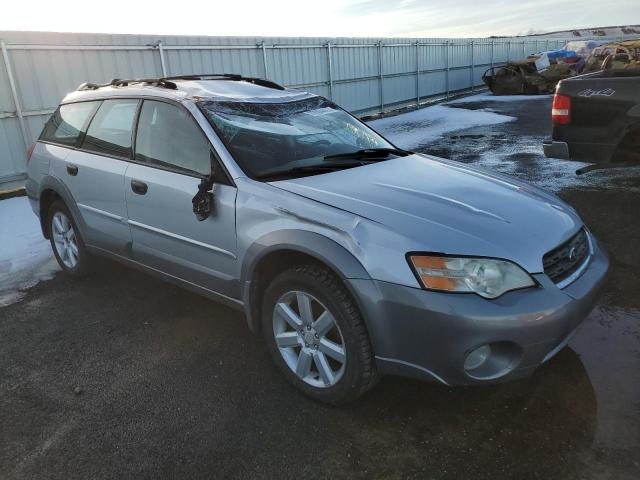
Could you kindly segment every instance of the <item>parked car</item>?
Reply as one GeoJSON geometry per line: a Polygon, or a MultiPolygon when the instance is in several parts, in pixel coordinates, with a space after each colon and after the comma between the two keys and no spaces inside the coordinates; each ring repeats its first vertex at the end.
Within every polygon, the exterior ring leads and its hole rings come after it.
{"type": "Polygon", "coordinates": [[[117,80],[105,85],[86,84],[66,97],[48,122],[31,153],[27,191],[35,213],[63,271],[84,275],[94,255],[105,255],[244,311],[250,329],[263,336],[275,363],[291,383],[315,399],[332,403],[351,401],[370,388],[381,374],[406,375],[450,385],[479,385],[524,377],[559,351],[595,304],[609,265],[607,257],[575,211],[561,200],[524,182],[443,159],[403,151],[327,99],[314,94],[285,88],[268,81],[225,74],[138,81],[117,80]]]}
{"type": "Polygon", "coordinates": [[[552,119],[553,124],[552,137],[543,143],[544,152],[547,157],[574,160],[596,164],[579,170],[578,173],[584,173],[589,170],[627,165],[640,165],[640,69],[627,69],[623,70],[605,70],[568,79],[559,83],[553,100],[552,119]]]}

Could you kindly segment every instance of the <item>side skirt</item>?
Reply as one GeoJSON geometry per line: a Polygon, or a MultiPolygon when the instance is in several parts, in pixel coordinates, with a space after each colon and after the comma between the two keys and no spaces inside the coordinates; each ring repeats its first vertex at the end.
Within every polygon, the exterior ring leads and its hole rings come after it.
{"type": "Polygon", "coordinates": [[[240,311],[244,311],[244,302],[240,300],[229,297],[174,276],[136,261],[92,245],[86,245],[87,250],[91,253],[97,255],[114,260],[129,267],[131,267],[193,292],[240,311]]]}

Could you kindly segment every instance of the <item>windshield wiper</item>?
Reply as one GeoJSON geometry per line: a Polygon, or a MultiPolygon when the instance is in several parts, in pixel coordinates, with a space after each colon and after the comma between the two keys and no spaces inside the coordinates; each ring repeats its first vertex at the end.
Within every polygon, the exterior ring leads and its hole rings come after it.
{"type": "Polygon", "coordinates": [[[264,179],[278,177],[294,176],[298,174],[320,173],[324,173],[335,170],[351,168],[385,160],[389,155],[404,156],[410,155],[414,152],[393,148],[370,148],[346,153],[327,155],[323,157],[324,163],[299,166],[286,169],[273,170],[264,172],[255,176],[256,179],[264,179]],[[327,160],[337,160],[333,162],[327,162],[327,160]]]}
{"type": "Polygon", "coordinates": [[[336,159],[352,159],[377,158],[384,159],[390,155],[394,155],[404,157],[412,154],[413,152],[395,148],[369,148],[350,152],[323,156],[325,160],[336,159]]]}
{"type": "Polygon", "coordinates": [[[255,178],[259,179],[263,179],[277,177],[281,177],[294,176],[298,174],[319,173],[325,173],[336,170],[357,167],[371,163],[371,161],[357,161],[353,162],[347,163],[342,162],[336,163],[329,163],[309,165],[294,167],[287,169],[275,170],[269,171],[256,175],[255,178]]]}

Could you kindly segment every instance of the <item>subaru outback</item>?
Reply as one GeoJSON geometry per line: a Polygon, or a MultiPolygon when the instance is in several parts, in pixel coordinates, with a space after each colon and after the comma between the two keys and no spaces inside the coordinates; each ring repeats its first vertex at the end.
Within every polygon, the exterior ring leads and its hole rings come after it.
{"type": "Polygon", "coordinates": [[[439,158],[402,150],[334,103],[318,95],[283,87],[267,80],[230,75],[203,75],[143,80],[115,80],[105,85],[84,84],[62,101],[29,153],[27,193],[61,269],[71,274],[86,274],[95,256],[106,256],[242,310],[252,332],[262,335],[277,367],[291,383],[315,399],[336,404],[353,400],[373,386],[380,375],[403,375],[453,385],[479,385],[524,377],[559,351],[596,303],[608,266],[608,258],[574,210],[561,200],[522,181],[439,158]]]}

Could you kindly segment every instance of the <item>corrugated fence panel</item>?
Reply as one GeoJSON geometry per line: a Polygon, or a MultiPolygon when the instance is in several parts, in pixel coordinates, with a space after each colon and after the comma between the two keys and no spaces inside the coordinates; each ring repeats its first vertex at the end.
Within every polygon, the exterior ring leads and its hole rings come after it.
{"type": "Polygon", "coordinates": [[[301,48],[278,48],[270,49],[271,59],[270,77],[276,82],[287,85],[296,85],[315,84],[328,81],[328,63],[326,49],[317,47],[305,49],[301,48]]]}
{"type": "Polygon", "coordinates": [[[348,110],[360,114],[372,114],[469,90],[482,85],[482,75],[490,66],[521,58],[535,52],[561,48],[567,40],[531,38],[461,39],[414,38],[398,39],[365,38],[213,37],[48,33],[43,32],[0,32],[0,38],[5,44],[20,106],[23,113],[22,129],[4,61],[0,60],[0,182],[25,174],[25,149],[39,134],[44,123],[65,94],[84,82],[104,83],[113,78],[155,78],[163,75],[163,63],[166,76],[205,73],[238,73],[248,76],[266,77],[284,85],[301,88],[330,98],[348,110]]]}
{"type": "Polygon", "coordinates": [[[379,84],[377,79],[370,79],[356,82],[345,83],[334,86],[334,101],[346,109],[352,112],[366,112],[376,110],[379,106],[379,84]]]}
{"type": "Polygon", "coordinates": [[[360,47],[350,46],[348,47],[336,47],[332,48],[333,75],[336,81],[365,77],[377,76],[379,74],[378,65],[378,47],[360,47]]]}
{"type": "Polygon", "coordinates": [[[11,179],[24,171],[25,153],[24,144],[21,134],[18,119],[9,117],[0,119],[0,180],[4,177],[6,180],[11,179]]]}
{"type": "Polygon", "coordinates": [[[0,183],[3,178],[10,180],[24,171],[25,154],[24,147],[24,142],[19,125],[18,120],[15,116],[15,106],[9,84],[9,81],[4,61],[0,57],[0,183]]]}
{"type": "Polygon", "coordinates": [[[3,115],[5,113],[11,113],[15,111],[15,108],[11,92],[9,85],[9,82],[4,62],[0,58],[0,115],[3,115]]]}
{"type": "Polygon", "coordinates": [[[165,53],[167,76],[177,75],[198,74],[209,72],[228,73],[242,72],[246,76],[264,76],[262,52],[256,49],[204,50],[200,49],[175,50],[167,49],[165,53]]]}
{"type": "Polygon", "coordinates": [[[65,92],[73,91],[83,82],[103,83],[114,78],[152,78],[161,75],[158,54],[154,51],[74,51],[52,50],[11,50],[11,58],[15,79],[17,84],[23,110],[37,110],[55,107],[60,101],[65,92]]]}

